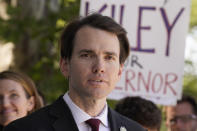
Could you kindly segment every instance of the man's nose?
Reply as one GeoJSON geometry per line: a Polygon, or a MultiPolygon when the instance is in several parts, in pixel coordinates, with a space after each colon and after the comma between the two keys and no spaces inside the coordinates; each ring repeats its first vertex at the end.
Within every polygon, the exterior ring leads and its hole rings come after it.
{"type": "Polygon", "coordinates": [[[101,59],[103,58],[96,58],[93,63],[93,65],[92,69],[93,73],[104,73],[105,71],[105,64],[104,60],[101,59]]]}

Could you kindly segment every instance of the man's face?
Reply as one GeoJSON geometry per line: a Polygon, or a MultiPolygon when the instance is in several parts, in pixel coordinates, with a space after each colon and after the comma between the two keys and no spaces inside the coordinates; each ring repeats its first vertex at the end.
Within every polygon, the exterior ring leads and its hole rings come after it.
{"type": "Polygon", "coordinates": [[[119,62],[120,49],[119,45],[119,41],[116,35],[112,33],[102,30],[88,26],[83,26],[77,33],[75,37],[73,53],[70,61],[62,60],[61,64],[61,68],[63,68],[63,74],[69,78],[69,93],[74,93],[78,95],[83,97],[87,97],[99,99],[103,98],[105,99],[108,94],[113,90],[120,77],[122,69],[122,65],[119,62]]]}
{"type": "Polygon", "coordinates": [[[171,131],[196,131],[197,129],[197,119],[196,121],[195,116],[193,112],[192,107],[188,102],[182,102],[184,103],[177,104],[177,106],[173,108],[170,109],[168,113],[172,115],[168,116],[169,122],[169,126],[171,129],[171,131]]]}

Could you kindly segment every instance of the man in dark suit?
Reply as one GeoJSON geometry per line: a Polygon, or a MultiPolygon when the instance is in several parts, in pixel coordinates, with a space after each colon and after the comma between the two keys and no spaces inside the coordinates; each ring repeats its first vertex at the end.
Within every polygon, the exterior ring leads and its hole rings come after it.
{"type": "Polygon", "coordinates": [[[137,123],[119,114],[108,107],[106,100],[107,95],[113,90],[121,75],[123,66],[124,63],[129,54],[129,43],[124,29],[111,18],[97,14],[93,14],[82,19],[75,20],[69,24],[67,26],[63,32],[60,41],[61,53],[60,68],[62,73],[69,81],[69,91],[62,96],[57,100],[53,104],[39,110],[24,118],[17,120],[5,127],[4,131],[77,131],[144,131],[144,129],[137,123]]]}

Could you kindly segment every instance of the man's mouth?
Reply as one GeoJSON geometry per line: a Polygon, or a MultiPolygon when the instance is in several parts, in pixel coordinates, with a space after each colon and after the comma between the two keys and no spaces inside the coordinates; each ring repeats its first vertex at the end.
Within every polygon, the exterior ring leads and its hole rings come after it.
{"type": "Polygon", "coordinates": [[[101,84],[105,83],[105,81],[101,79],[92,79],[88,81],[92,84],[101,84]]]}

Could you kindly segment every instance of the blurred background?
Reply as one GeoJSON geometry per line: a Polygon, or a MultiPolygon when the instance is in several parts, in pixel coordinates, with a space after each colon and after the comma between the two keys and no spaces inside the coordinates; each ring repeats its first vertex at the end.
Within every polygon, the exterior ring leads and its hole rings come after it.
{"type": "Polygon", "coordinates": [[[189,29],[186,41],[185,58],[184,79],[183,84],[183,92],[190,95],[194,96],[197,100],[197,0],[191,0],[191,9],[190,22],[189,29]]]}
{"type": "MultiPolygon", "coordinates": [[[[43,94],[48,104],[55,100],[58,96],[62,94],[68,89],[68,85],[67,81],[61,74],[59,68],[59,54],[58,39],[64,26],[71,20],[79,15],[80,0],[0,0],[0,72],[8,69],[21,71],[29,75],[35,82],[38,88],[43,94]]],[[[191,0],[191,9],[190,22],[189,29],[186,41],[185,58],[185,62],[183,88],[183,92],[187,94],[191,95],[197,98],[197,0],[191,0]]],[[[116,101],[109,101],[110,105],[113,107],[116,101]]]]}
{"type": "Polygon", "coordinates": [[[67,90],[67,82],[61,74],[59,70],[58,39],[63,28],[71,19],[79,15],[80,0],[0,0],[0,71],[8,69],[16,70],[21,71],[29,75],[35,82],[38,88],[43,94],[47,102],[50,103],[67,90]]]}

